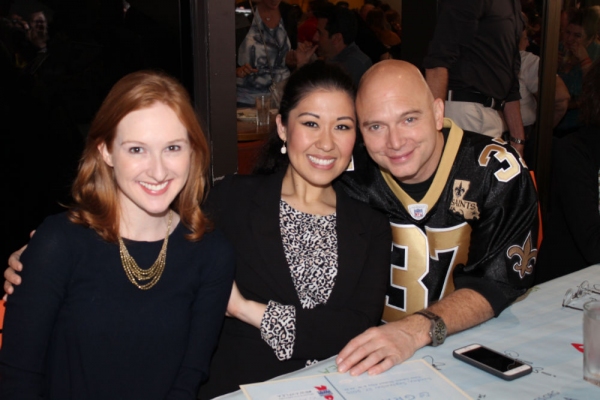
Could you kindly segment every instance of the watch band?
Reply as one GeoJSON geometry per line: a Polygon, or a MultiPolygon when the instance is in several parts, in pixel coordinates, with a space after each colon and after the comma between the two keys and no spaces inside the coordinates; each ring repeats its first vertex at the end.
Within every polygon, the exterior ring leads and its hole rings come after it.
{"type": "Polygon", "coordinates": [[[512,142],[516,144],[523,144],[525,143],[525,139],[519,139],[512,136],[510,136],[509,139],[512,142]]]}
{"type": "Polygon", "coordinates": [[[444,343],[445,339],[447,335],[447,329],[445,324],[442,318],[434,313],[428,310],[423,309],[414,313],[424,316],[429,319],[431,323],[429,334],[432,341],[430,345],[433,347],[436,347],[444,343]]]}

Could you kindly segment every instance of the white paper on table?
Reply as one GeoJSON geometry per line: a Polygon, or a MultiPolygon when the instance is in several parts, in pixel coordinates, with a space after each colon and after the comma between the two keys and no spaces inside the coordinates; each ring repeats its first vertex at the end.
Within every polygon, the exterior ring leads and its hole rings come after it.
{"type": "Polygon", "coordinates": [[[430,399],[459,400],[470,399],[470,397],[424,360],[414,360],[400,364],[381,374],[373,376],[366,374],[354,377],[347,374],[335,373],[288,379],[240,386],[248,400],[403,400],[430,399]]]}

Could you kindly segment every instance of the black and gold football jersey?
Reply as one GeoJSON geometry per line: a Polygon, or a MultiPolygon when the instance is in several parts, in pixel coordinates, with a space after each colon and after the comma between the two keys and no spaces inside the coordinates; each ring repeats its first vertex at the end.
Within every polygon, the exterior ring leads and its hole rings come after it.
{"type": "Polygon", "coordinates": [[[397,320],[424,308],[459,288],[468,288],[476,291],[486,298],[497,315],[532,285],[537,248],[537,194],[528,170],[516,151],[503,140],[463,131],[450,120],[445,118],[443,132],[445,139],[444,151],[432,182],[424,197],[416,202],[401,187],[390,173],[380,168],[369,156],[363,144],[357,145],[354,153],[352,171],[345,172],[338,182],[352,197],[368,203],[389,217],[393,234],[390,282],[386,297],[383,318],[385,322],[397,320]]]}

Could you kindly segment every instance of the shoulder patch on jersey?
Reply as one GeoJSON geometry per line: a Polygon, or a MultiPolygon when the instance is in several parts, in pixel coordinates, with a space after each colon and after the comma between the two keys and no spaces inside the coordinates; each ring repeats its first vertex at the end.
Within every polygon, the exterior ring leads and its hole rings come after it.
{"type": "Polygon", "coordinates": [[[533,274],[533,272],[538,250],[533,247],[531,236],[531,232],[530,231],[522,246],[514,245],[508,248],[507,253],[507,257],[510,259],[517,255],[519,261],[513,265],[513,270],[519,273],[521,280],[527,275],[533,274]]]}
{"type": "Polygon", "coordinates": [[[477,203],[472,201],[468,201],[464,199],[464,197],[468,191],[470,186],[470,182],[463,180],[454,180],[453,187],[453,197],[450,206],[450,210],[461,215],[468,220],[479,219],[480,215],[477,203]]]}

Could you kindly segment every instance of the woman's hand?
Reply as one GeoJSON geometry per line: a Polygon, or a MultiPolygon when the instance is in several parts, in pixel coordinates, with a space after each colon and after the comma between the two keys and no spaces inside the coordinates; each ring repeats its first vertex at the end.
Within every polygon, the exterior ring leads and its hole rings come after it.
{"type": "Polygon", "coordinates": [[[254,301],[248,300],[241,294],[235,282],[234,281],[227,309],[226,315],[230,317],[236,318],[257,328],[260,328],[262,317],[266,309],[266,305],[254,301]]]}
{"type": "Polygon", "coordinates": [[[242,66],[237,68],[236,69],[236,76],[239,78],[243,78],[247,76],[248,75],[258,72],[258,70],[254,68],[252,68],[250,64],[246,64],[242,66]]]}

